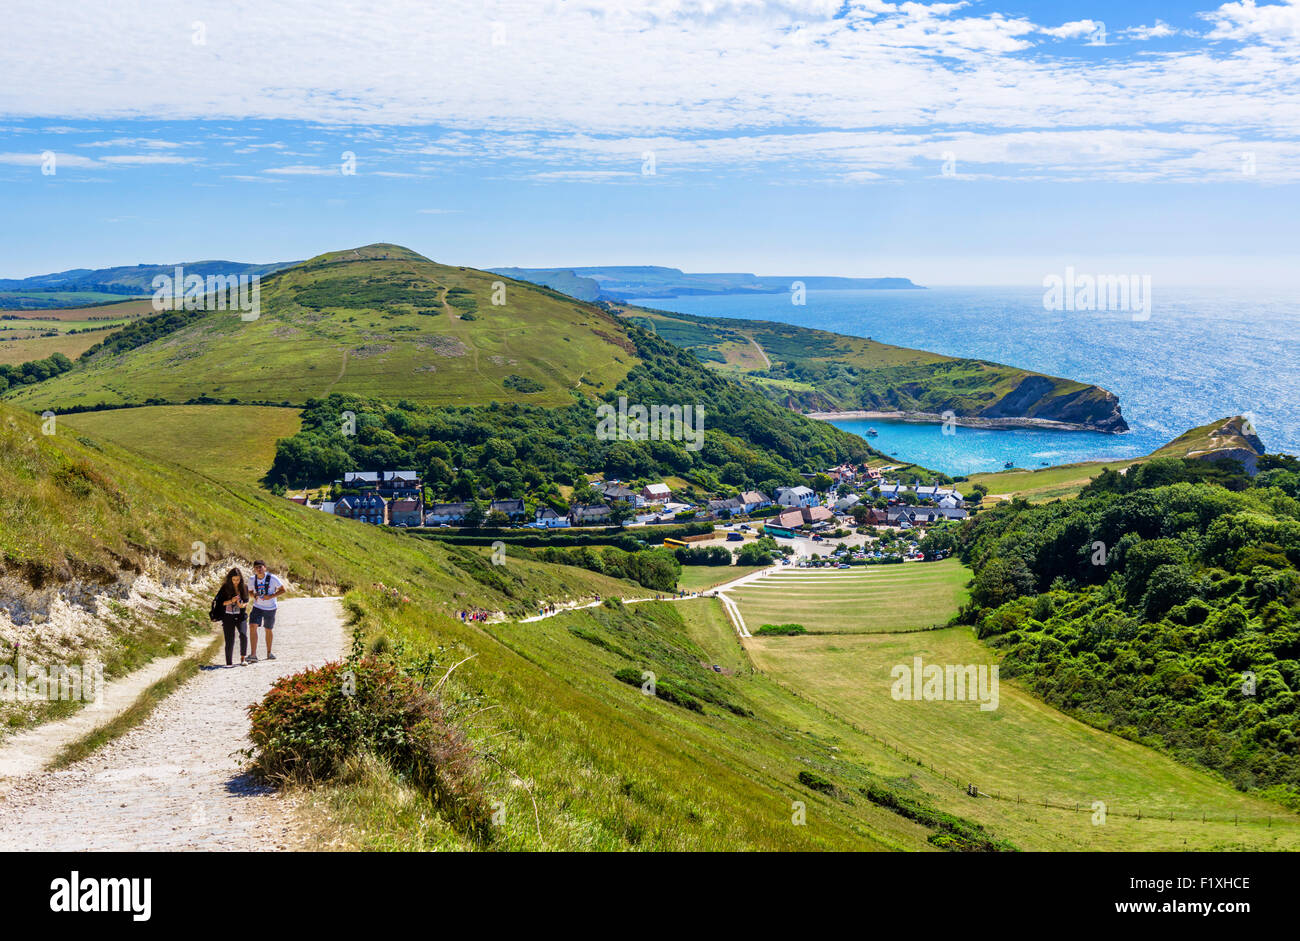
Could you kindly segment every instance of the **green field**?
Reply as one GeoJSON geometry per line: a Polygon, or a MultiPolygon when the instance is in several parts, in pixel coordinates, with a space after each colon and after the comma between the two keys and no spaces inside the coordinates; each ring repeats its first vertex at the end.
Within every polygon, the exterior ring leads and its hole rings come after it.
{"type": "Polygon", "coordinates": [[[739,566],[734,564],[729,566],[706,566],[702,565],[684,566],[678,580],[678,588],[685,591],[702,591],[762,569],[766,566],[739,566]]]}
{"type": "Polygon", "coordinates": [[[933,563],[907,563],[899,565],[857,566],[851,569],[784,569],[728,592],[737,603],[751,633],[764,624],[800,623],[811,633],[869,633],[922,630],[946,624],[966,597],[965,585],[971,573],[954,558],[933,563]]]}
{"type": "Polygon", "coordinates": [[[544,406],[570,405],[574,394],[612,389],[638,360],[620,322],[609,314],[543,288],[470,269],[440,265],[398,246],[377,245],[322,256],[262,279],[259,319],[244,321],[236,311],[211,311],[158,340],[117,354],[105,350],[58,379],[13,394],[23,407],[60,409],[78,405],[138,403],[153,398],[177,404],[205,396],[224,401],[303,404],[310,398],[345,392],[432,404],[465,405],[517,399],[544,406]]]}
{"type": "Polygon", "coordinates": [[[275,407],[198,405],[194,406],[155,406],[74,414],[59,419],[72,428],[110,441],[161,462],[172,462],[197,470],[216,479],[255,483],[267,472],[274,458],[276,441],[294,435],[301,425],[297,410],[275,407]]]}
{"type": "MultiPolygon", "coordinates": [[[[1180,764],[1153,750],[1072,720],[1007,680],[1000,681],[998,709],[982,712],[974,702],[896,701],[891,696],[891,668],[911,664],[918,654],[926,664],[995,664],[993,652],[975,639],[966,627],[931,632],[864,636],[750,638],[745,642],[758,669],[956,782],[971,783],[999,798],[971,802],[1021,820],[1026,829],[1056,829],[1068,846],[1101,849],[1177,849],[1300,848],[1300,818],[1267,801],[1240,793],[1213,775],[1180,764]],[[1106,803],[1108,819],[1104,827],[1091,824],[1092,802],[1106,803]]],[[[1003,826],[1014,838],[1019,827],[1003,826]]],[[[1052,839],[1040,831],[1036,839],[1052,839]]]]}

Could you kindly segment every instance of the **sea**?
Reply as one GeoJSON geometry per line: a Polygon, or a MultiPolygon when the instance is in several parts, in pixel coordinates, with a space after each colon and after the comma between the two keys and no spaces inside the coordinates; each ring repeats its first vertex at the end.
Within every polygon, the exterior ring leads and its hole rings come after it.
{"type": "Polygon", "coordinates": [[[1130,432],[1118,435],[1087,432],[958,428],[946,436],[941,426],[880,420],[833,420],[840,429],[865,436],[870,427],[879,433],[869,443],[888,454],[957,476],[1003,469],[1005,465],[1034,468],[1084,461],[1134,458],[1151,452],[1187,430],[1230,415],[1249,414],[1268,451],[1300,452],[1300,293],[1252,288],[1177,288],[1154,285],[1148,318],[1118,311],[1058,311],[1045,309],[1042,287],[937,287],[920,290],[807,291],[804,305],[793,305],[791,295],[698,296],[633,300],[644,307],[708,316],[777,321],[956,356],[983,359],[1098,385],[1118,395],[1130,432]]]}

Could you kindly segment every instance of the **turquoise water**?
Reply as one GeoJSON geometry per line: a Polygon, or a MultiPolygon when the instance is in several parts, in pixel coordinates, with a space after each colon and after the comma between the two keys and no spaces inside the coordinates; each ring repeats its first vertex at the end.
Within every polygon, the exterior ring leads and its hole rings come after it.
{"type": "Polygon", "coordinates": [[[1044,311],[1041,288],[935,288],[919,291],[809,291],[806,306],[792,306],[789,295],[694,297],[645,300],[643,306],[709,316],[774,320],[958,356],[981,358],[1099,385],[1115,393],[1132,432],[1122,435],[1054,431],[958,429],[952,437],[941,434],[940,426],[876,421],[836,421],[835,425],[862,435],[870,425],[880,432],[871,442],[881,450],[954,475],[1001,469],[1007,461],[1025,467],[1145,455],[1190,428],[1229,415],[1250,412],[1268,450],[1300,452],[1300,344],[1300,299],[1275,292],[1168,288],[1155,283],[1150,319],[1136,322],[1125,312],[1044,311]]]}

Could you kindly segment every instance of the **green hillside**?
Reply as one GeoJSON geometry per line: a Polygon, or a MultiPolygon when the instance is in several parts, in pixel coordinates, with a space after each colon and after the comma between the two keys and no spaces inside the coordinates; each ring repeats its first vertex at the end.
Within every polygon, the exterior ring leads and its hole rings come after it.
{"type": "Polygon", "coordinates": [[[395,245],[375,245],[320,256],[262,279],[260,318],[245,322],[237,311],[173,311],[132,324],[86,354],[66,380],[16,392],[15,403],[40,411],[151,403],[181,404],[194,400],[301,405],[312,398],[338,392],[442,404],[472,404],[519,397],[543,406],[569,404],[577,396],[614,386],[637,360],[620,323],[608,314],[546,289],[475,270],[440,265],[395,245]]]}
{"type": "MultiPolygon", "coordinates": [[[[486,844],[464,831],[390,769],[356,754],[343,776],[323,783],[305,796],[342,835],[344,845],[372,848],[627,849],[891,849],[1292,847],[1298,831],[1268,803],[1238,794],[1209,774],[1182,769],[1155,751],[1132,746],[1121,793],[1136,802],[1152,796],[1177,819],[1153,821],[1116,815],[1101,829],[1071,808],[967,797],[940,739],[899,742],[873,728],[869,712],[798,678],[810,661],[753,670],[717,599],[601,605],[534,622],[517,621],[547,599],[645,597],[646,589],[577,567],[544,564],[513,550],[502,567],[489,564],[486,551],[409,538],[300,507],[252,486],[126,450],[63,418],[55,435],[43,436],[37,418],[0,405],[0,548],[4,574],[50,590],[75,581],[107,584],[157,558],[183,569],[197,540],[215,557],[261,555],[298,586],[341,587],[365,648],[390,658],[409,674],[460,665],[442,689],[454,719],[472,747],[487,798],[505,805],[504,821],[486,844]],[[463,623],[453,613],[467,607],[504,612],[507,620],[463,623]],[[1185,804],[1168,793],[1167,781],[1190,774],[1185,804]],[[656,675],[659,693],[648,697],[638,687],[646,672],[656,675]],[[1205,823],[1186,814],[1204,807],[1223,808],[1205,823]],[[411,601],[395,601],[380,581],[411,601]]],[[[1035,725],[1032,755],[1068,754],[1079,734],[1075,724],[1044,720],[1035,725]]],[[[151,625],[131,622],[106,641],[126,648],[151,625]]],[[[765,656],[801,649],[806,637],[764,641],[765,656]]],[[[920,646],[886,653],[877,693],[884,696],[887,665],[920,646]]],[[[895,635],[900,643],[930,643],[923,633],[895,635]]],[[[1053,713],[1026,696],[1023,708],[1053,713]]],[[[860,671],[845,682],[865,690],[860,671]]],[[[997,740],[995,721],[980,729],[997,740]]],[[[1059,781],[1052,800],[1069,792],[1059,781]]]]}
{"type": "Polygon", "coordinates": [[[696,316],[634,307],[619,307],[621,316],[692,352],[716,370],[746,377],[769,397],[793,409],[808,412],[882,411],[936,417],[949,410],[961,417],[997,421],[1020,418],[1038,419],[1115,432],[1127,430],[1114,395],[1098,387],[982,360],[964,359],[888,345],[866,338],[854,337],[773,322],[696,316]]]}
{"type": "MultiPolygon", "coordinates": [[[[504,566],[490,565],[485,553],[407,537],[300,507],[254,488],[148,459],[69,427],[43,436],[38,420],[0,405],[0,574],[50,590],[78,580],[108,584],[157,556],[183,570],[196,540],[204,540],[212,557],[261,555],[300,588],[340,588],[370,650],[387,650],[409,669],[431,662],[441,670],[472,656],[443,688],[447,702],[473,705],[459,710],[490,796],[509,810],[491,846],[504,849],[929,849],[933,830],[865,801],[846,803],[800,782],[800,772],[836,762],[831,742],[850,730],[770,684],[715,673],[706,664],[721,657],[735,661],[739,649],[718,650],[720,609],[686,614],[673,605],[608,606],[533,624],[462,622],[453,612],[466,607],[524,615],[544,599],[644,595],[642,588],[578,568],[545,564],[512,554],[504,566]],[[650,669],[704,706],[698,710],[644,695],[613,675],[630,662],[650,669]],[[791,804],[798,799],[807,803],[810,826],[791,826],[791,804]],[[380,580],[411,600],[401,603],[373,585],[380,580]],[[793,715],[803,732],[793,737],[786,726],[793,715]]],[[[351,823],[346,838],[360,845],[457,848],[480,846],[387,770],[371,768],[367,775],[318,790],[316,799],[335,802],[330,819],[351,823]]],[[[839,771],[856,785],[886,787],[884,779],[906,773],[901,760],[856,753],[839,771]]],[[[126,648],[152,625],[123,623],[106,645],[126,648]]],[[[208,629],[198,607],[187,612],[195,632],[208,629]]],[[[24,634],[26,654],[39,657],[41,645],[24,634]]]]}

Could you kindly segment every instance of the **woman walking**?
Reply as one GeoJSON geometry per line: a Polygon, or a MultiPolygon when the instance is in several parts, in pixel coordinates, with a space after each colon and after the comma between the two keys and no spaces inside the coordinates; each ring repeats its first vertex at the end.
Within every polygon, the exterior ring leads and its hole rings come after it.
{"type": "Polygon", "coordinates": [[[234,639],[237,631],[240,641],[240,665],[245,665],[246,661],[248,639],[246,609],[249,602],[249,593],[247,585],[238,568],[233,568],[227,575],[217,595],[213,606],[214,610],[220,609],[222,625],[225,637],[225,655],[227,667],[233,666],[233,653],[234,639]]]}

